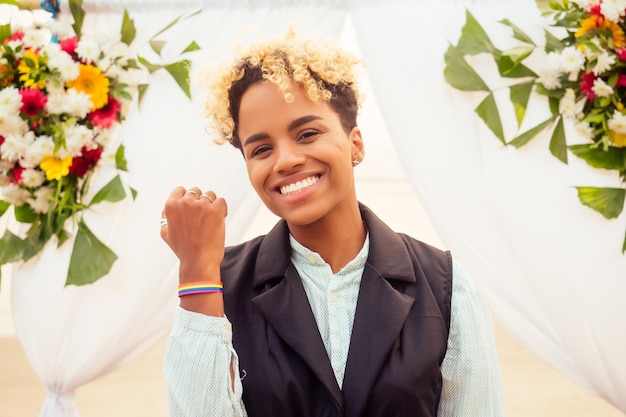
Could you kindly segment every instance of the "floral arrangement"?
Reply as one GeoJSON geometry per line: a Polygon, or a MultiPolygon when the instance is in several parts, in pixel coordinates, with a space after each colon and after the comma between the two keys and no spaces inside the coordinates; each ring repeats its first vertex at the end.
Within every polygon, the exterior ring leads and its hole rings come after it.
{"type": "MultiPolygon", "coordinates": [[[[50,15],[41,18],[41,10],[15,12],[21,15],[31,13],[25,23],[12,22],[0,27],[0,217],[12,206],[16,220],[27,225],[27,231],[20,236],[7,229],[0,241],[0,264],[27,260],[38,254],[53,237],[59,246],[75,235],[66,284],[81,285],[91,283],[108,273],[117,256],[90,231],[82,216],[85,211],[104,201],[116,202],[126,198],[128,189],[134,199],[137,191],[124,185],[120,173],[127,170],[123,144],[117,143],[115,131],[124,120],[136,98],[141,98],[148,85],[142,83],[149,73],[163,68],[171,74],[189,98],[188,78],[189,60],[182,60],[169,64],[154,64],[130,51],[136,33],[133,21],[125,11],[120,31],[101,30],[81,31],[85,15],[80,1],[69,1],[74,25],[64,24],[50,15]],[[97,192],[89,191],[90,182],[96,170],[107,164],[117,169],[117,175],[97,192]]],[[[153,50],[159,54],[164,42],[153,40],[149,41],[153,50]]],[[[199,49],[194,41],[182,53],[199,49]]],[[[18,6],[15,1],[1,1],[18,6]]]]}
{"type": "MultiPolygon", "coordinates": [[[[481,26],[468,10],[458,45],[451,45],[445,55],[445,79],[452,87],[464,91],[483,91],[489,94],[474,110],[503,144],[520,148],[543,131],[551,132],[549,151],[562,162],[567,163],[569,151],[595,168],[616,171],[622,186],[614,188],[581,186],[577,187],[579,201],[609,219],[618,217],[622,212],[626,195],[626,111],[625,107],[626,93],[626,0],[560,0],[545,6],[545,2],[536,1],[550,29],[544,28],[545,40],[540,47],[524,31],[506,18],[499,22],[511,28],[513,38],[518,44],[511,49],[504,51],[497,48],[481,26]],[[509,97],[517,123],[518,131],[515,137],[508,141],[505,137],[494,92],[466,60],[467,55],[488,54],[492,56],[501,77],[513,80],[503,88],[509,88],[509,97]],[[547,97],[551,114],[546,120],[520,133],[532,92],[547,97]],[[580,134],[583,143],[568,144],[564,123],[570,123],[580,134]],[[528,61],[537,63],[535,70],[527,66],[528,61]]],[[[626,251],[626,237],[622,245],[622,252],[626,251]]]]}

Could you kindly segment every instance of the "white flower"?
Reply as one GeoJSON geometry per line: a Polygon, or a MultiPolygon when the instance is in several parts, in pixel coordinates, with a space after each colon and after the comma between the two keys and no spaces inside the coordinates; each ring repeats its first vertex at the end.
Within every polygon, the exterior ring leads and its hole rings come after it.
{"type": "Polygon", "coordinates": [[[65,147],[58,150],[57,155],[61,158],[72,157],[81,155],[81,147],[90,145],[93,139],[93,132],[85,126],[81,125],[73,125],[65,128],[65,147]]]}
{"type": "Polygon", "coordinates": [[[65,112],[73,116],[81,118],[85,118],[90,111],[93,105],[89,95],[81,91],[81,93],[73,88],[67,90],[64,100],[66,108],[65,107],[65,112]]]}
{"type": "Polygon", "coordinates": [[[25,167],[32,168],[39,166],[43,160],[46,155],[53,155],[55,146],[54,142],[52,138],[48,136],[41,136],[36,138],[34,142],[29,145],[25,156],[21,161],[21,165],[25,167]]]}
{"type": "Polygon", "coordinates": [[[565,93],[561,99],[559,103],[559,113],[563,115],[564,117],[575,120],[580,111],[578,106],[577,106],[575,93],[573,89],[567,88],[565,93]]]}
{"type": "Polygon", "coordinates": [[[30,28],[24,31],[24,36],[22,40],[23,44],[28,47],[33,48],[39,48],[44,46],[49,43],[50,38],[51,34],[47,30],[30,28]]]}
{"type": "Polygon", "coordinates": [[[53,190],[49,187],[42,187],[34,192],[34,198],[29,199],[28,202],[35,212],[40,213],[44,213],[48,211],[49,207],[54,195],[53,190]]]}
{"type": "Polygon", "coordinates": [[[587,11],[589,11],[592,7],[597,5],[599,4],[599,0],[571,0],[571,2],[577,4],[583,9],[587,11]]]}
{"type": "Polygon", "coordinates": [[[18,89],[13,86],[9,86],[0,90],[0,112],[8,115],[11,114],[19,115],[20,109],[22,105],[22,99],[18,89]]]}
{"type": "Polygon", "coordinates": [[[580,121],[574,125],[575,129],[585,138],[589,140],[593,140],[593,130],[591,126],[588,122],[580,121]]]}
{"type": "Polygon", "coordinates": [[[608,120],[607,125],[610,130],[616,133],[621,134],[626,134],[626,116],[619,111],[615,110],[613,116],[608,120]]]}
{"type": "Polygon", "coordinates": [[[32,188],[38,187],[42,185],[46,179],[44,174],[41,170],[37,169],[28,168],[22,171],[21,178],[21,182],[24,186],[32,188]]]}
{"type": "Polygon", "coordinates": [[[15,184],[11,183],[2,187],[2,192],[3,200],[7,202],[16,206],[20,206],[27,202],[31,194],[26,190],[15,184]]]}
{"type": "Polygon", "coordinates": [[[12,114],[7,114],[1,111],[0,112],[0,135],[5,136],[12,134],[24,134],[29,130],[28,123],[24,120],[18,115],[12,114]]]}
{"type": "Polygon", "coordinates": [[[83,37],[78,43],[76,50],[77,55],[84,61],[92,63],[97,61],[100,55],[100,48],[98,42],[94,39],[87,37],[83,37]]]}
{"type": "Polygon", "coordinates": [[[48,65],[51,69],[59,71],[61,81],[65,82],[73,80],[78,77],[80,72],[78,63],[74,61],[70,55],[60,49],[52,48],[51,49],[48,54],[48,65]]]}
{"type": "Polygon", "coordinates": [[[561,73],[559,71],[555,71],[554,69],[548,66],[541,68],[538,72],[538,80],[546,89],[551,90],[556,89],[561,87],[560,77],[561,73]]]}
{"type": "MultiPolygon", "coordinates": [[[[111,59],[116,60],[123,59],[121,60],[126,61],[129,53],[129,49],[128,45],[123,42],[114,42],[107,51],[107,55],[111,57],[111,59]]],[[[121,65],[125,65],[124,61],[121,65]]]]}
{"type": "Polygon", "coordinates": [[[72,27],[64,22],[54,19],[49,20],[51,21],[46,22],[46,27],[55,35],[56,35],[59,40],[64,40],[75,36],[75,34],[72,27]]]}
{"type": "Polygon", "coordinates": [[[5,137],[5,141],[0,146],[0,155],[5,159],[11,161],[16,161],[25,156],[29,146],[35,140],[35,134],[31,131],[27,131],[24,135],[16,134],[11,134],[5,137]]]}
{"type": "Polygon", "coordinates": [[[597,62],[592,71],[596,76],[600,75],[606,71],[611,69],[612,65],[614,65],[616,61],[615,55],[609,55],[606,51],[601,54],[597,56],[597,62]]]}
{"type": "MultiPolygon", "coordinates": [[[[9,176],[4,173],[0,173],[0,187],[3,187],[11,183],[9,176]]],[[[1,196],[1,191],[0,194],[1,196]]]]}
{"type": "Polygon", "coordinates": [[[609,95],[613,94],[613,89],[605,82],[600,78],[596,78],[593,85],[592,90],[598,97],[608,97],[609,95]]]}
{"type": "Polygon", "coordinates": [[[4,172],[5,173],[12,169],[15,164],[13,162],[0,159],[0,172],[4,172]]]}
{"type": "Polygon", "coordinates": [[[620,18],[624,16],[626,7],[626,0],[603,0],[601,4],[601,12],[604,17],[609,20],[613,22],[620,23],[620,18]]]}
{"type": "Polygon", "coordinates": [[[562,50],[561,55],[560,66],[564,72],[569,73],[577,73],[584,67],[585,61],[585,57],[583,53],[577,48],[573,46],[569,46],[562,50]]]}

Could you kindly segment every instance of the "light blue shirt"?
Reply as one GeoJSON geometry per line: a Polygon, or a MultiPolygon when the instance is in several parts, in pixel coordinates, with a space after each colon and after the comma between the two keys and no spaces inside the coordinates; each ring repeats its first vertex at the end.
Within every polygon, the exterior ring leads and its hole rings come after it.
{"type": "MultiPolygon", "coordinates": [[[[168,384],[170,417],[238,417],[247,415],[242,399],[241,378],[245,378],[245,373],[235,378],[233,391],[230,375],[231,365],[235,375],[239,375],[238,357],[232,345],[232,329],[227,318],[211,317],[178,308],[164,363],[164,371],[168,384]]],[[[441,368],[443,383],[438,415],[442,417],[470,416],[475,417],[505,416],[500,370],[489,312],[467,272],[457,261],[453,261],[453,284],[450,329],[446,354],[441,368]]],[[[342,386],[361,278],[369,252],[369,234],[363,247],[354,259],[335,274],[321,256],[305,247],[290,236],[292,251],[291,259],[301,278],[339,386],[342,386]]]]}

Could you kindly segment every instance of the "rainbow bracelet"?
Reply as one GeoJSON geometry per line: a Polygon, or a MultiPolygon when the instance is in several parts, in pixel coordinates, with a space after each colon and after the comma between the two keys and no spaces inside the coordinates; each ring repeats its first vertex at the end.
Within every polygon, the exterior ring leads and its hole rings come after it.
{"type": "Polygon", "coordinates": [[[223,293],[223,285],[221,282],[199,281],[194,282],[190,282],[179,284],[178,289],[178,296],[180,297],[193,294],[210,293],[223,293]]]}

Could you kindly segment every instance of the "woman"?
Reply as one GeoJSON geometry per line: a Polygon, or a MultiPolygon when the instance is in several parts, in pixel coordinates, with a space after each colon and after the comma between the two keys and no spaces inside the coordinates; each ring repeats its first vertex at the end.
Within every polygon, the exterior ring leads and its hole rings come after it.
{"type": "Polygon", "coordinates": [[[359,103],[356,69],[360,61],[331,42],[304,41],[289,33],[285,38],[256,44],[217,75],[206,110],[222,139],[241,149],[252,185],[264,204],[282,219],[268,234],[234,247],[224,248],[226,202],[210,190],[175,188],[164,206],[161,235],[180,260],[180,303],[163,367],[168,381],[170,416],[504,416],[498,364],[489,316],[465,270],[447,253],[391,230],[356,198],[353,170],[364,158],[364,142],[356,122],[359,103]]]}

